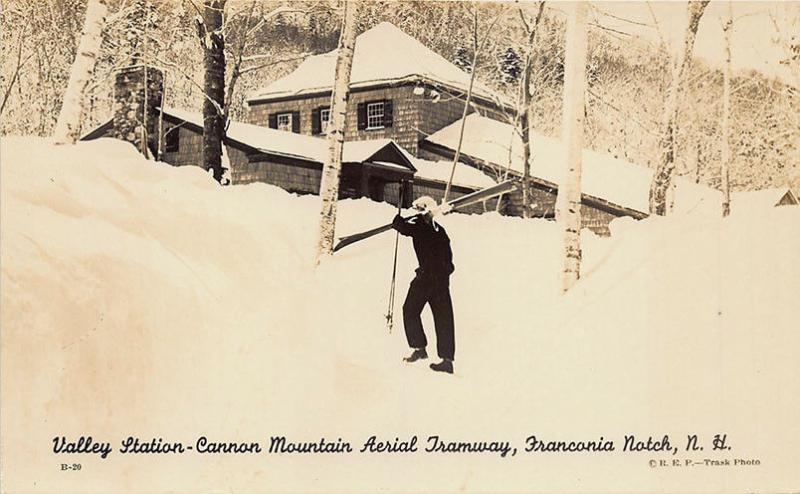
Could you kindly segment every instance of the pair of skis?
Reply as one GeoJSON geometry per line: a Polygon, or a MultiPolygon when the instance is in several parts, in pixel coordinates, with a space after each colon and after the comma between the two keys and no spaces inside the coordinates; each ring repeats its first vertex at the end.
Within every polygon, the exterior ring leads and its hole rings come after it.
{"type": "MultiPolygon", "coordinates": [[[[490,187],[453,199],[447,203],[450,207],[448,212],[456,212],[469,206],[515,190],[519,187],[519,179],[511,179],[490,187]]],[[[347,236],[341,237],[333,249],[334,253],[347,246],[360,241],[392,229],[392,222],[385,225],[363,232],[347,236]]],[[[420,215],[420,213],[404,218],[409,219],[420,215]]]]}

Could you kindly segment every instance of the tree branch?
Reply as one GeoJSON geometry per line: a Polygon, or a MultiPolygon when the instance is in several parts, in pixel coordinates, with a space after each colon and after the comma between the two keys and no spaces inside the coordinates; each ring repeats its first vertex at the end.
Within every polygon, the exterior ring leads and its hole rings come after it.
{"type": "Polygon", "coordinates": [[[601,103],[612,109],[621,115],[626,119],[631,121],[638,125],[644,131],[656,137],[660,137],[661,136],[660,132],[653,130],[652,126],[658,127],[657,122],[651,122],[650,127],[639,120],[633,117],[628,113],[608,102],[590,89],[587,89],[587,93],[601,103]]]}
{"type": "Polygon", "coordinates": [[[636,21],[618,16],[605,11],[601,9],[595,4],[590,4],[593,10],[594,10],[605,16],[618,20],[632,24],[641,26],[650,27],[654,27],[652,24],[636,21]]]}
{"type": "Polygon", "coordinates": [[[246,35],[249,29],[257,1],[253,0],[250,4],[247,17],[236,49],[234,55],[234,64],[231,75],[231,79],[227,87],[227,91],[225,99],[226,105],[224,110],[225,128],[226,132],[229,125],[228,116],[231,103],[236,83],[241,74],[241,66],[243,62],[243,56],[247,41],[246,35]]]}
{"type": "Polygon", "coordinates": [[[281,63],[286,63],[304,59],[310,54],[304,53],[296,57],[286,58],[287,59],[274,60],[266,63],[251,67],[248,67],[240,70],[240,75],[241,75],[267,67],[280,64],[281,63]]]}
{"type": "Polygon", "coordinates": [[[610,32],[620,35],[630,37],[634,36],[632,34],[604,26],[594,22],[591,22],[587,25],[594,27],[610,32]]]}
{"type": "Polygon", "coordinates": [[[193,77],[185,73],[182,68],[175,63],[164,60],[154,56],[154,60],[163,65],[174,68],[176,72],[183,76],[186,79],[194,86],[199,89],[204,98],[212,102],[221,117],[224,117],[224,111],[217,102],[208,96],[205,92],[205,88],[194,81],[193,77]]]}
{"type": "Polygon", "coordinates": [[[15,69],[4,95],[2,103],[0,106],[0,116],[3,112],[12,90],[19,77],[20,72],[23,66],[33,57],[34,53],[30,53],[24,60],[22,58],[23,36],[21,32],[17,52],[17,60],[15,69]]]}
{"type": "Polygon", "coordinates": [[[661,46],[665,49],[667,49],[668,45],[661,30],[660,25],[651,4],[652,3],[648,0],[646,2],[652,19],[653,19],[654,26],[659,36],[661,42],[661,46]]]}

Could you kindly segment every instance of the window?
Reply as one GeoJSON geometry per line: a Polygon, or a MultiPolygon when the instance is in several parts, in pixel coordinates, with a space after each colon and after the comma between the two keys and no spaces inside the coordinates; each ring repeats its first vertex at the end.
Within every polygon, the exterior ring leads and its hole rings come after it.
{"type": "Polygon", "coordinates": [[[164,152],[175,152],[179,151],[180,144],[179,143],[180,132],[179,127],[175,126],[167,130],[165,134],[165,147],[164,152]]]}
{"type": "Polygon", "coordinates": [[[393,124],[393,109],[392,100],[387,99],[385,100],[377,100],[358,103],[357,108],[357,115],[358,117],[357,130],[372,130],[390,128],[393,124]]]}
{"type": "Polygon", "coordinates": [[[291,132],[293,130],[292,121],[292,113],[283,113],[277,115],[277,129],[280,130],[287,131],[291,132]]]}
{"type": "Polygon", "coordinates": [[[380,102],[368,103],[366,111],[367,111],[367,129],[373,129],[382,128],[384,125],[384,102],[380,102]]]}
{"type": "Polygon", "coordinates": [[[283,111],[279,113],[270,113],[268,117],[268,124],[269,128],[298,133],[300,132],[300,111],[283,111]]]}
{"type": "Polygon", "coordinates": [[[331,116],[330,108],[321,108],[319,116],[320,120],[320,130],[322,134],[327,134],[327,128],[330,122],[331,116]]]}

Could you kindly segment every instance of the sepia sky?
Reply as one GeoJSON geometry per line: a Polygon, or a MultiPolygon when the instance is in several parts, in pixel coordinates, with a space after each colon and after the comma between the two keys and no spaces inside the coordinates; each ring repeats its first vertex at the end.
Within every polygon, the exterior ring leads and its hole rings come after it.
{"type": "MultiPolygon", "coordinates": [[[[734,70],[747,69],[756,69],[770,76],[776,76],[791,83],[792,77],[787,68],[779,64],[779,60],[787,55],[776,42],[779,28],[785,39],[800,32],[800,2],[732,2],[712,0],[706,9],[699,26],[694,54],[715,66],[720,66],[724,59],[724,40],[722,28],[723,19],[727,18],[730,5],[734,19],[734,30],[732,38],[732,65],[734,70]]],[[[593,11],[596,21],[606,27],[629,33],[657,42],[661,35],[675,49],[681,45],[686,25],[686,2],[645,2],[595,2],[593,11]],[[602,12],[647,25],[639,25],[612,17],[602,12]],[[653,14],[658,21],[659,30],[654,29],[653,14]]]]}

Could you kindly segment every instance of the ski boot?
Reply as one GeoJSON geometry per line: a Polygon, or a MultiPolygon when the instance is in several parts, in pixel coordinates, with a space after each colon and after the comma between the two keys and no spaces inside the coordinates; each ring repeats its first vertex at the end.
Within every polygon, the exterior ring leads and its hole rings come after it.
{"type": "Polygon", "coordinates": [[[422,348],[414,349],[410,356],[404,358],[404,361],[408,363],[412,363],[422,359],[427,359],[428,357],[425,347],[422,348]]]}
{"type": "Polygon", "coordinates": [[[430,368],[435,371],[440,372],[445,372],[453,375],[453,361],[449,359],[442,359],[442,362],[430,364],[430,368]]]}

